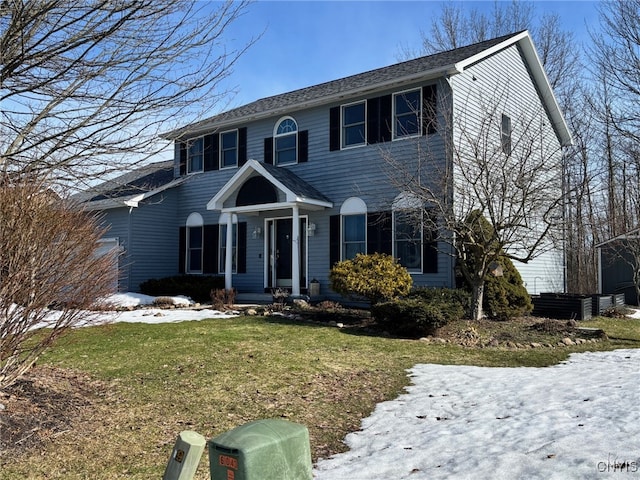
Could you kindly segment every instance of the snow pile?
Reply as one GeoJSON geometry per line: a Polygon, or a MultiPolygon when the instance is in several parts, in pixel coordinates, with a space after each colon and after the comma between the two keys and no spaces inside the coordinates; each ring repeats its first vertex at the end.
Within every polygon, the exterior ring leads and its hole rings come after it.
{"type": "Polygon", "coordinates": [[[417,365],[409,371],[413,384],[398,399],[379,404],[371,416],[362,422],[362,429],[345,437],[350,451],[318,462],[314,480],[435,479],[514,479],[621,478],[640,474],[640,391],[640,350],[618,350],[611,352],[572,354],[567,362],[549,368],[496,368],[467,366],[417,365]]]}

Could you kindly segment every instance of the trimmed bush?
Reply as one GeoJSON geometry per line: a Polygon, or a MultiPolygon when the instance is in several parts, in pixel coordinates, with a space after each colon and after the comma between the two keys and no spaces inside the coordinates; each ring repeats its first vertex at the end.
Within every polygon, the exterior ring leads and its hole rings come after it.
{"type": "Polygon", "coordinates": [[[435,334],[437,329],[447,324],[449,319],[445,313],[437,305],[433,304],[427,303],[418,298],[409,298],[405,299],[396,299],[375,304],[372,308],[372,314],[378,324],[391,334],[399,336],[414,338],[435,334]]]}
{"type": "Polygon", "coordinates": [[[377,253],[368,255],[359,254],[353,259],[341,261],[335,264],[330,273],[331,289],[344,296],[359,296],[367,298],[372,305],[382,300],[386,300],[408,294],[412,285],[412,279],[406,268],[402,266],[390,255],[377,253]]]}
{"type": "Polygon", "coordinates": [[[180,275],[158,279],[151,279],[141,283],[139,287],[141,293],[152,296],[171,296],[182,295],[187,296],[197,302],[202,303],[211,301],[211,290],[224,289],[224,277],[220,276],[192,275],[180,275]]]}
{"type": "Polygon", "coordinates": [[[529,313],[533,308],[531,298],[523,284],[522,278],[510,259],[503,256],[499,261],[502,267],[502,276],[488,275],[485,281],[485,286],[483,306],[487,314],[492,318],[499,320],[508,320],[529,313]]]}
{"type": "Polygon", "coordinates": [[[427,303],[434,304],[444,311],[449,320],[454,320],[469,315],[471,306],[471,293],[463,289],[435,288],[420,287],[416,287],[409,293],[408,298],[417,298],[427,303]]]}

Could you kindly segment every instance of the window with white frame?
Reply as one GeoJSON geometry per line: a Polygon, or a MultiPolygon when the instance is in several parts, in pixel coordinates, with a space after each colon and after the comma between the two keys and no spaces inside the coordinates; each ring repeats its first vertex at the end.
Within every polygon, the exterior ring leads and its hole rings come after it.
{"type": "Polygon", "coordinates": [[[186,256],[186,272],[190,274],[201,274],[203,270],[203,220],[200,214],[196,213],[191,213],[188,218],[186,225],[186,243],[187,247],[186,256]]]}
{"type": "Polygon", "coordinates": [[[423,219],[423,214],[422,201],[416,196],[407,192],[403,192],[396,197],[393,203],[393,244],[394,257],[406,268],[411,272],[422,272],[422,267],[423,219]]]}
{"type": "Polygon", "coordinates": [[[193,173],[202,172],[204,167],[204,138],[200,137],[189,141],[188,144],[187,172],[188,173],[193,173]]]}
{"type": "Polygon", "coordinates": [[[395,139],[419,135],[421,134],[421,125],[420,121],[421,115],[421,89],[416,89],[394,94],[393,97],[394,122],[393,127],[393,138],[395,139]]]}
{"type": "Polygon", "coordinates": [[[362,101],[357,103],[342,106],[342,148],[364,145],[366,142],[366,102],[362,101]]]}
{"type": "Polygon", "coordinates": [[[292,164],[297,162],[297,156],[298,128],[294,119],[290,117],[285,117],[284,119],[280,120],[276,126],[274,133],[274,164],[279,165],[292,164]]]}
{"type": "Polygon", "coordinates": [[[512,144],[512,131],[511,118],[503,113],[501,119],[501,147],[503,152],[508,156],[511,154],[512,144]]]}
{"type": "Polygon", "coordinates": [[[222,132],[220,135],[220,168],[236,167],[238,163],[238,130],[231,130],[233,131],[222,132]]]}
{"type": "Polygon", "coordinates": [[[366,254],[366,214],[355,214],[351,215],[342,216],[343,249],[342,254],[342,260],[353,259],[359,253],[366,254]]]}
{"type": "Polygon", "coordinates": [[[352,259],[359,253],[366,254],[367,245],[366,242],[367,218],[367,208],[365,202],[361,199],[356,197],[352,197],[345,200],[340,209],[341,221],[341,260],[352,259]]]}
{"type": "MultiPolygon", "coordinates": [[[[219,223],[219,273],[225,273],[227,242],[227,228],[228,214],[225,213],[220,216],[219,223]]],[[[238,238],[237,219],[235,214],[232,219],[232,253],[231,257],[232,259],[232,272],[237,274],[237,252],[238,238]]]]}
{"type": "Polygon", "coordinates": [[[402,265],[410,271],[421,271],[422,261],[422,229],[421,210],[407,210],[403,209],[393,211],[394,221],[394,246],[395,250],[394,255],[402,265]]]}

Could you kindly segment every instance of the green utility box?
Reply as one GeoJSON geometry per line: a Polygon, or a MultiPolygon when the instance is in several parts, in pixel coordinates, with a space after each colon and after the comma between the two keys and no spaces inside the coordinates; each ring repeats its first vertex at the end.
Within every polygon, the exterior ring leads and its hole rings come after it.
{"type": "Polygon", "coordinates": [[[216,437],[208,442],[211,480],[312,480],[311,454],[308,429],[302,425],[278,419],[266,419],[248,423],[216,437]]]}

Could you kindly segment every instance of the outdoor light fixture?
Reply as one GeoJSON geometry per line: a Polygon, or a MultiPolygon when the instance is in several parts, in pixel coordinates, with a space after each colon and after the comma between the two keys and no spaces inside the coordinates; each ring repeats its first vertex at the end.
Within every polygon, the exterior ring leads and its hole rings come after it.
{"type": "Polygon", "coordinates": [[[314,236],[315,234],[316,227],[315,223],[309,223],[307,227],[307,235],[310,236],[314,236]]]}
{"type": "Polygon", "coordinates": [[[252,238],[255,239],[261,238],[262,233],[262,229],[260,227],[256,226],[257,227],[254,227],[252,234],[252,238]]]}

